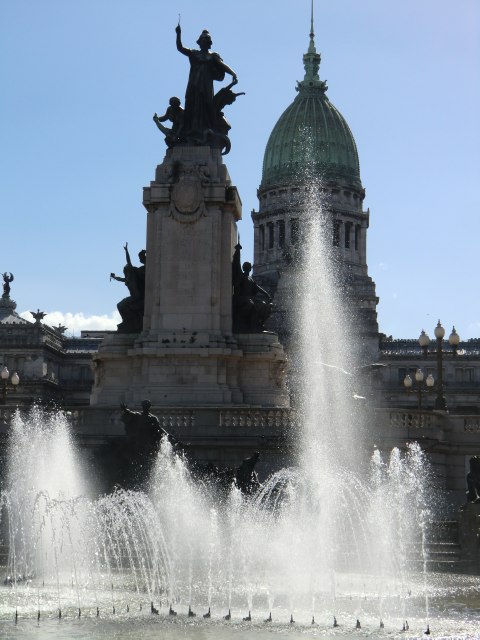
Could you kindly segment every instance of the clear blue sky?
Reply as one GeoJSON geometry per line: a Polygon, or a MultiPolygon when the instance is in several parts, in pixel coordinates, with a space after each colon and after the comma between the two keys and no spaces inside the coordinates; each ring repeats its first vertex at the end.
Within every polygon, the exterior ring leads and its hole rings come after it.
{"type": "MultiPolygon", "coordinates": [[[[121,272],[124,260],[122,245],[128,240],[134,256],[145,244],[146,213],[142,205],[142,188],[149,183],[165,152],[164,141],[151,119],[154,111],[163,112],[171,95],[184,96],[189,62],[176,51],[174,29],[180,12],[184,43],[192,47],[203,28],[211,30],[214,48],[239,75],[238,89],[247,92],[226,113],[232,125],[232,150],[225,160],[243,201],[243,221],[240,228],[246,259],[252,252],[251,209],[257,207],[256,190],[260,182],[263,152],[270,132],[281,113],[295,97],[295,82],[303,77],[302,56],[308,45],[310,0],[1,0],[0,5],[0,149],[1,271],[14,272],[12,295],[21,311],[38,309],[62,313],[45,318],[47,322],[71,314],[110,316],[125,293],[122,284],[108,281],[110,271],[121,272]]],[[[396,337],[417,337],[423,327],[431,333],[439,316],[449,331],[454,322],[462,337],[480,337],[480,299],[478,283],[480,140],[480,2],[469,0],[316,0],[316,43],[322,57],[320,76],[328,81],[330,99],[345,116],[356,138],[371,221],[368,239],[368,264],[380,297],[379,316],[381,330],[396,337]]]]}

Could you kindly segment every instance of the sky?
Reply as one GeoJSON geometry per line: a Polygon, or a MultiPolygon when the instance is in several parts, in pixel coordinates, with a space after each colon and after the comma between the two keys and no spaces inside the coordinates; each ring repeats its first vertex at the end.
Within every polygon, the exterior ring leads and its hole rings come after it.
{"type": "MultiPolygon", "coordinates": [[[[82,328],[116,328],[116,303],[125,296],[124,284],[108,280],[111,272],[121,273],[124,263],[123,246],[127,240],[133,257],[145,246],[146,212],[142,204],[142,189],[149,184],[166,151],[163,138],[151,119],[154,112],[163,113],[172,95],[184,97],[189,61],[175,50],[175,27],[181,14],[183,43],[192,48],[205,27],[213,36],[213,48],[238,75],[238,91],[246,91],[225,113],[231,124],[232,151],[224,158],[243,203],[243,220],[239,226],[245,260],[253,257],[252,209],[258,209],[256,193],[260,181],[264,149],[273,126],[295,96],[296,81],[303,78],[302,54],[307,50],[310,21],[310,0],[33,0],[0,0],[0,214],[0,272],[14,273],[11,295],[20,311],[45,310],[47,325],[65,324],[77,336],[82,328]]],[[[480,191],[480,1],[471,0],[315,0],[316,46],[322,57],[319,76],[328,82],[330,99],[347,120],[356,140],[370,221],[367,257],[370,275],[377,283],[379,330],[396,338],[416,338],[424,327],[431,335],[439,317],[448,331],[454,323],[462,338],[480,337],[480,300],[478,278],[480,191]]]]}

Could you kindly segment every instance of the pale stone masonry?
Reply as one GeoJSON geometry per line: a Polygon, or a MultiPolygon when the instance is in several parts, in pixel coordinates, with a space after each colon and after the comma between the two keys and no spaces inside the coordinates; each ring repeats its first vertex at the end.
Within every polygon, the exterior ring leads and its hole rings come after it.
{"type": "Polygon", "coordinates": [[[276,335],[271,333],[233,335],[232,330],[232,258],[238,237],[236,223],[241,217],[241,202],[218,150],[207,147],[177,147],[167,151],[164,162],[157,167],[154,181],[144,189],[144,204],[147,210],[147,248],[145,310],[143,330],[140,334],[116,334],[106,339],[94,358],[95,378],[91,399],[92,407],[116,407],[122,402],[135,405],[148,398],[154,407],[169,406],[226,406],[289,407],[289,400],[285,382],[285,355],[276,335]]]}

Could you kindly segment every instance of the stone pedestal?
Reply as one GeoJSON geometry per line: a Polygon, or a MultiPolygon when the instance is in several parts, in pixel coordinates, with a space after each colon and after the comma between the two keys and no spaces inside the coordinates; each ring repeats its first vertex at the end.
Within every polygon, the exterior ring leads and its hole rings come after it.
{"type": "Polygon", "coordinates": [[[145,311],[142,334],[136,335],[117,334],[106,339],[94,359],[95,381],[90,404],[96,406],[117,406],[122,402],[135,405],[148,398],[154,407],[169,406],[230,406],[287,407],[289,403],[285,385],[285,355],[276,335],[271,333],[232,335],[232,258],[237,238],[236,220],[241,219],[241,201],[231,181],[219,151],[208,147],[175,147],[167,152],[164,162],[157,167],[154,181],[144,189],[144,204],[148,212],[145,311]]]}

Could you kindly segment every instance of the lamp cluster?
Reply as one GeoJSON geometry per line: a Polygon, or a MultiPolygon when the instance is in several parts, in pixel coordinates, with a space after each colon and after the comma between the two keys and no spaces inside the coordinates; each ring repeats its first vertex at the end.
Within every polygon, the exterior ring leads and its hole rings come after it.
{"type": "Polygon", "coordinates": [[[6,401],[6,399],[8,392],[8,388],[10,384],[15,392],[20,382],[20,379],[17,372],[14,372],[10,377],[10,372],[6,366],[3,366],[0,372],[0,376],[2,384],[2,393],[1,400],[3,405],[6,401]]]}
{"type": "MultiPolygon", "coordinates": [[[[432,340],[424,330],[422,330],[418,340],[419,344],[423,351],[423,355],[427,356],[431,353],[436,355],[437,359],[437,376],[436,381],[432,374],[427,375],[426,380],[422,370],[418,368],[415,374],[415,380],[417,385],[414,389],[412,377],[407,374],[403,381],[406,392],[418,393],[418,408],[422,409],[422,399],[423,395],[432,392],[436,383],[436,390],[437,394],[435,402],[435,409],[443,411],[447,411],[447,405],[444,393],[443,366],[443,356],[445,352],[443,348],[443,343],[446,331],[439,320],[435,328],[434,333],[436,340],[436,347],[431,351],[428,350],[432,340]]],[[[456,356],[458,352],[458,347],[460,343],[460,337],[453,325],[452,331],[448,339],[449,344],[452,349],[451,353],[456,356]]]]}

